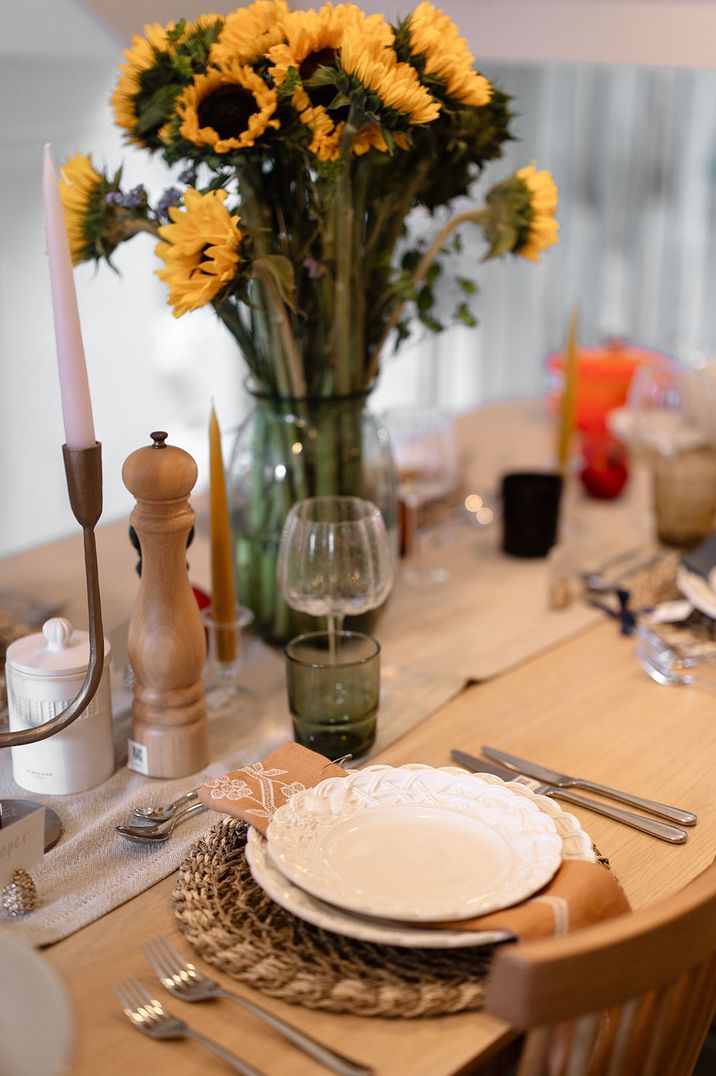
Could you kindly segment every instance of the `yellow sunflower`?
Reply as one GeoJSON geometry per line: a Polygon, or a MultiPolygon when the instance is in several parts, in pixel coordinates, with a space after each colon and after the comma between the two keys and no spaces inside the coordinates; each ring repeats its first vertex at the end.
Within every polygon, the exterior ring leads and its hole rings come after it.
{"type": "Polygon", "coordinates": [[[210,62],[220,67],[232,63],[252,64],[265,55],[270,48],[283,40],[283,21],[288,14],[288,5],[286,0],[258,0],[254,3],[227,16],[219,37],[210,51],[210,62]]]}
{"type": "Polygon", "coordinates": [[[235,65],[224,69],[211,69],[206,75],[200,75],[178,96],[176,110],[179,117],[179,133],[187,141],[197,146],[209,146],[218,154],[250,148],[270,128],[277,128],[281,125],[273,116],[277,106],[277,95],[250,66],[235,65]]]}
{"type": "Polygon", "coordinates": [[[165,262],[165,268],[156,271],[158,276],[169,285],[169,302],[176,317],[210,303],[235,277],[240,259],[239,253],[242,235],[238,226],[239,214],[231,216],[224,203],[227,196],[225,190],[216,190],[203,194],[193,188],[184,193],[184,209],[172,207],[168,211],[172,223],[162,226],[158,232],[164,241],[157,245],[154,252],[165,262]]]}
{"type": "Polygon", "coordinates": [[[362,86],[376,94],[386,107],[407,116],[412,124],[421,124],[436,120],[441,106],[421,83],[416,71],[411,65],[398,62],[394,52],[388,50],[378,51],[360,31],[348,30],[344,35],[341,47],[340,62],[343,70],[358,80],[362,86]]]}
{"type": "Polygon", "coordinates": [[[536,171],[534,161],[531,164],[517,171],[516,178],[524,184],[528,191],[531,213],[528,235],[520,247],[515,249],[515,253],[533,262],[538,262],[541,251],[558,242],[558,234],[559,224],[555,218],[558,196],[558,189],[549,171],[536,171]]]}
{"type": "Polygon", "coordinates": [[[171,55],[173,48],[169,41],[168,33],[174,29],[174,24],[170,23],[165,27],[156,23],[145,25],[144,30],[145,37],[134,35],[131,47],[124,51],[125,64],[120,65],[120,75],[111,99],[116,124],[127,131],[130,143],[144,145],[144,140],[136,135],[137,114],[136,109],[136,98],[141,89],[141,78],[144,73],[156,66],[159,54],[166,53],[171,55]]]}
{"type": "MultiPolygon", "coordinates": [[[[268,56],[271,64],[270,73],[277,85],[283,83],[291,68],[297,68],[302,79],[309,79],[321,65],[329,66],[333,65],[344,34],[349,28],[370,21],[356,4],[338,4],[326,3],[319,10],[296,11],[289,14],[284,18],[282,26],[284,41],[269,49],[268,56]]],[[[392,30],[385,23],[389,36],[387,44],[392,42],[392,30]]],[[[382,16],[372,16],[371,20],[382,19],[382,16]]]]}
{"type": "Polygon", "coordinates": [[[68,159],[62,167],[61,172],[60,192],[72,261],[75,266],[93,255],[91,240],[88,237],[88,218],[93,210],[98,194],[105,185],[104,177],[93,167],[91,156],[79,152],[73,157],[68,159]]]}
{"type": "Polygon", "coordinates": [[[428,2],[421,2],[407,19],[410,52],[414,57],[423,59],[425,74],[439,80],[445,87],[445,93],[451,99],[464,105],[479,106],[486,104],[491,98],[492,90],[489,81],[475,71],[473,58],[466,41],[460,34],[458,28],[451,18],[428,2]]]}

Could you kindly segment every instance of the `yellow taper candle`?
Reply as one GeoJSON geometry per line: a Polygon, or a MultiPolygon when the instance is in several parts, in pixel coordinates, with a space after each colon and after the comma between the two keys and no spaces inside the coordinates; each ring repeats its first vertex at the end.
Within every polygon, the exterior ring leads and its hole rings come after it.
{"type": "MultiPolygon", "coordinates": [[[[234,590],[232,549],[225,478],[222,455],[220,430],[215,410],[212,404],[210,423],[210,505],[211,539],[212,608],[214,620],[220,624],[233,625],[236,618],[236,599],[234,590]]],[[[217,656],[221,662],[232,662],[236,657],[236,637],[233,629],[217,632],[217,656]]]]}
{"type": "Polygon", "coordinates": [[[575,422],[576,391],[578,372],[577,317],[577,309],[576,304],[572,311],[569,326],[563,366],[563,388],[561,401],[557,445],[557,463],[560,470],[565,471],[568,463],[570,448],[570,444],[575,422]]]}

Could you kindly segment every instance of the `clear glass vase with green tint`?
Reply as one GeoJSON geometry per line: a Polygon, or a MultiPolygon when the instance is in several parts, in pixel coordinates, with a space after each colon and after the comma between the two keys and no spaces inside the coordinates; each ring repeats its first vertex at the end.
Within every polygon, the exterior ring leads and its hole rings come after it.
{"type": "MultiPolygon", "coordinates": [[[[253,411],[237,432],[228,470],[228,490],[232,527],[236,549],[236,570],[238,601],[255,612],[254,628],[267,640],[281,644],[302,632],[323,628],[323,621],[288,608],[279,593],[276,580],[276,561],[283,523],[292,504],[309,497],[333,494],[363,497],[379,506],[396,554],[398,525],[397,484],[387,431],[380,419],[366,410],[366,394],[358,393],[346,396],[294,398],[255,394],[253,411]]],[[[376,617],[376,611],[356,619],[363,630],[369,630],[376,617]]]]}

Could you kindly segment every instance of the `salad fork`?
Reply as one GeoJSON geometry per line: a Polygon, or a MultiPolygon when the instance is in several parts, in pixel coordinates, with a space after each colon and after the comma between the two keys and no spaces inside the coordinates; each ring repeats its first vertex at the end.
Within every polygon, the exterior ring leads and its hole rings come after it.
{"type": "Polygon", "coordinates": [[[182,959],[163,937],[155,936],[141,947],[156,975],[168,991],[183,1001],[194,1002],[220,997],[232,1000],[263,1020],[287,1039],[339,1076],[371,1076],[373,1069],[357,1063],[327,1047],[241,995],[226,990],[217,982],[203,975],[193,964],[182,959]]]}
{"type": "Polygon", "coordinates": [[[190,1038],[198,1042],[223,1060],[235,1071],[245,1076],[265,1076],[262,1072],[224,1048],[217,1043],[191,1028],[183,1021],[167,1012],[158,1000],[151,998],[141,983],[135,978],[129,978],[114,986],[115,993],[126,1016],[139,1031],[154,1039],[165,1039],[190,1038]]]}

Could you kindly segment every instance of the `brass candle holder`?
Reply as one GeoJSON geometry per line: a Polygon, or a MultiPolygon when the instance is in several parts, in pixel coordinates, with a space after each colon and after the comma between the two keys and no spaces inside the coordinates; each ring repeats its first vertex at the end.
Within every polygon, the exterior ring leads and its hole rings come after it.
{"type": "Polygon", "coordinates": [[[104,663],[104,642],[97,557],[94,530],[102,511],[102,487],[101,444],[97,441],[93,447],[72,450],[63,444],[63,455],[70,502],[73,512],[83,531],[85,568],[87,588],[90,656],[87,673],[81,689],[73,701],[53,719],[33,728],[0,733],[0,748],[14,747],[37,742],[62,731],[75,721],[87,708],[99,687],[104,663]]]}

